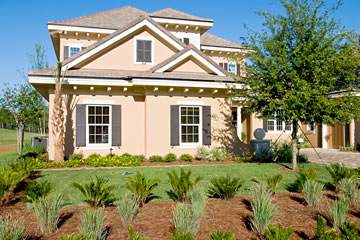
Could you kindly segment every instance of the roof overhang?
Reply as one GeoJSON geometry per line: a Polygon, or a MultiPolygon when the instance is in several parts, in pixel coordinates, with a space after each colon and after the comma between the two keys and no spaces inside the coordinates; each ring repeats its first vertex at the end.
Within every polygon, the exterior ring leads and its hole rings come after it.
{"type": "Polygon", "coordinates": [[[52,24],[48,24],[48,30],[49,32],[56,31],[60,31],[79,32],[95,33],[110,34],[116,31],[118,29],[111,29],[92,27],[74,26],[64,25],[52,24]]]}

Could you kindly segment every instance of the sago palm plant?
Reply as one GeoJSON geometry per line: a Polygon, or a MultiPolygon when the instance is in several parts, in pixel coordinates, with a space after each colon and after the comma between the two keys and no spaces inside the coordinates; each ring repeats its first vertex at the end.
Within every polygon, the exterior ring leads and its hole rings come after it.
{"type": "Polygon", "coordinates": [[[209,193],[211,197],[216,197],[224,199],[227,199],[232,197],[238,192],[242,185],[241,179],[236,177],[232,178],[228,175],[227,176],[217,177],[211,179],[210,181],[212,185],[209,188],[209,193]]]}
{"type": "Polygon", "coordinates": [[[193,181],[191,178],[192,171],[191,170],[187,171],[181,168],[180,171],[180,176],[177,174],[175,170],[172,171],[167,173],[168,175],[169,182],[172,188],[172,192],[175,196],[178,201],[188,201],[190,192],[198,183],[201,179],[200,175],[199,177],[198,175],[193,181]]]}

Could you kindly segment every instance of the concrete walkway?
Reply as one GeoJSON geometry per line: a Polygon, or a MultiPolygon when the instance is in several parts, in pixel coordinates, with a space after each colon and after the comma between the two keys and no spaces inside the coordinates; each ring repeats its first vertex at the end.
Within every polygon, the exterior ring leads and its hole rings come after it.
{"type": "Polygon", "coordinates": [[[356,168],[360,167],[360,153],[348,152],[342,152],[336,149],[326,149],[316,148],[315,150],[311,148],[306,148],[308,149],[301,149],[300,152],[308,156],[309,161],[311,162],[330,165],[330,164],[337,163],[344,163],[346,167],[356,168]]]}

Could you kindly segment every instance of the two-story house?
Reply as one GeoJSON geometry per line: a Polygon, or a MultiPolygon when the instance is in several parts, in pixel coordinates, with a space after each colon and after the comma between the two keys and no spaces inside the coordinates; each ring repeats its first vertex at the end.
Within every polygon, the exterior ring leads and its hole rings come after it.
{"type": "MultiPolygon", "coordinates": [[[[162,155],[172,152],[176,154],[188,153],[194,154],[198,146],[221,146],[234,155],[250,147],[240,140],[242,132],[250,138],[257,127],[264,127],[267,131],[267,138],[275,139],[284,131],[283,137],[289,136],[291,128],[286,122],[269,120],[264,121],[246,113],[238,103],[227,100],[229,90],[228,85],[234,83],[234,78],[245,74],[243,70],[248,51],[245,47],[207,32],[213,25],[213,20],[194,16],[170,8],[151,13],[130,7],[121,8],[63,21],[48,22],[48,28],[58,61],[63,61],[63,69],[66,73],[63,89],[65,104],[65,155],[69,156],[72,152],[83,152],[85,156],[94,153],[107,154],[111,152],[117,154],[127,153],[134,154],[143,154],[147,157],[157,154],[162,155]]],[[[51,68],[42,70],[29,72],[30,83],[49,101],[49,119],[52,119],[54,92],[53,72],[51,68]]],[[[49,158],[54,160],[54,142],[51,122],[49,128],[49,158]]],[[[310,126],[311,131],[317,132],[316,126],[310,126]]],[[[312,137],[317,141],[319,133],[312,137]]]]}

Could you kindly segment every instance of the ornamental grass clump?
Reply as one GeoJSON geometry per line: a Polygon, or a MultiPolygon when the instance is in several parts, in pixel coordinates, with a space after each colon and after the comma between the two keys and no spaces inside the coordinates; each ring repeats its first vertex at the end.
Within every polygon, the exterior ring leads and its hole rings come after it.
{"type": "Polygon", "coordinates": [[[201,178],[202,177],[198,176],[193,180],[191,178],[192,171],[191,170],[185,171],[182,167],[180,170],[180,174],[179,176],[175,170],[174,170],[167,173],[169,182],[172,188],[171,192],[170,190],[170,195],[171,195],[178,201],[189,201],[189,197],[190,192],[194,189],[201,179],[201,178]]]}
{"type": "Polygon", "coordinates": [[[23,224],[9,216],[5,217],[0,219],[0,239],[5,240],[25,240],[26,238],[24,232],[25,232],[25,228],[23,224]]]}
{"type": "Polygon", "coordinates": [[[224,149],[220,148],[213,147],[210,151],[209,161],[224,161],[227,157],[227,153],[224,149]]]}
{"type": "Polygon", "coordinates": [[[117,205],[118,211],[122,221],[125,224],[123,225],[129,226],[130,223],[133,222],[138,212],[139,204],[138,200],[134,195],[127,193],[120,198],[120,199],[117,205]]]}
{"type": "Polygon", "coordinates": [[[207,147],[203,146],[199,147],[197,149],[196,156],[195,154],[196,159],[201,160],[207,160],[208,156],[209,158],[210,153],[207,147]]]}
{"type": "Polygon", "coordinates": [[[301,169],[297,174],[295,182],[292,185],[290,190],[295,190],[293,191],[301,192],[303,191],[305,182],[309,180],[316,180],[318,177],[319,176],[318,171],[316,168],[303,168],[305,169],[301,169]]]}
{"type": "Polygon", "coordinates": [[[50,195],[49,196],[42,198],[37,199],[29,203],[29,208],[33,210],[35,213],[40,223],[40,227],[42,232],[45,233],[50,233],[55,231],[56,230],[61,216],[59,212],[63,207],[67,205],[67,203],[62,195],[50,195]]]}
{"type": "Polygon", "coordinates": [[[228,199],[232,197],[238,192],[242,185],[242,181],[237,177],[231,178],[228,174],[227,176],[217,177],[212,178],[210,181],[212,185],[209,188],[209,195],[212,197],[220,198],[224,199],[228,199]]]}
{"type": "Polygon", "coordinates": [[[91,207],[108,206],[113,204],[116,200],[116,199],[113,194],[115,187],[116,186],[108,185],[108,179],[102,177],[96,176],[94,180],[93,178],[89,183],[73,183],[72,186],[80,191],[81,194],[84,202],[86,202],[91,207]]]}
{"type": "Polygon", "coordinates": [[[345,178],[339,181],[338,185],[338,189],[343,193],[343,195],[348,202],[349,202],[349,206],[353,206],[357,203],[359,195],[359,182],[357,178],[353,177],[351,178],[345,178]]]}
{"type": "Polygon", "coordinates": [[[105,240],[107,236],[107,234],[104,222],[105,218],[105,212],[103,208],[97,208],[93,209],[89,208],[84,210],[81,217],[81,224],[79,229],[82,234],[84,239],[99,240],[105,240]]]}
{"type": "Polygon", "coordinates": [[[319,203],[321,198],[324,185],[314,180],[309,180],[305,182],[304,187],[305,200],[308,205],[316,209],[320,208],[319,207],[319,203]]]}
{"type": "Polygon", "coordinates": [[[138,172],[133,176],[128,178],[128,182],[124,185],[137,199],[139,203],[140,207],[144,204],[157,197],[153,194],[153,192],[158,186],[160,182],[160,180],[156,178],[150,179],[148,181],[144,175],[138,172]]]}
{"type": "Polygon", "coordinates": [[[266,185],[262,184],[257,184],[251,189],[250,194],[252,198],[251,206],[254,216],[250,220],[252,230],[256,232],[260,236],[264,236],[265,230],[269,224],[272,218],[275,216],[276,212],[275,206],[272,204],[270,191],[268,189],[266,185]]]}
{"type": "Polygon", "coordinates": [[[339,199],[334,202],[332,209],[330,209],[330,218],[332,222],[333,227],[338,227],[342,225],[345,221],[345,217],[348,210],[349,204],[347,200],[342,196],[339,199]]]}

